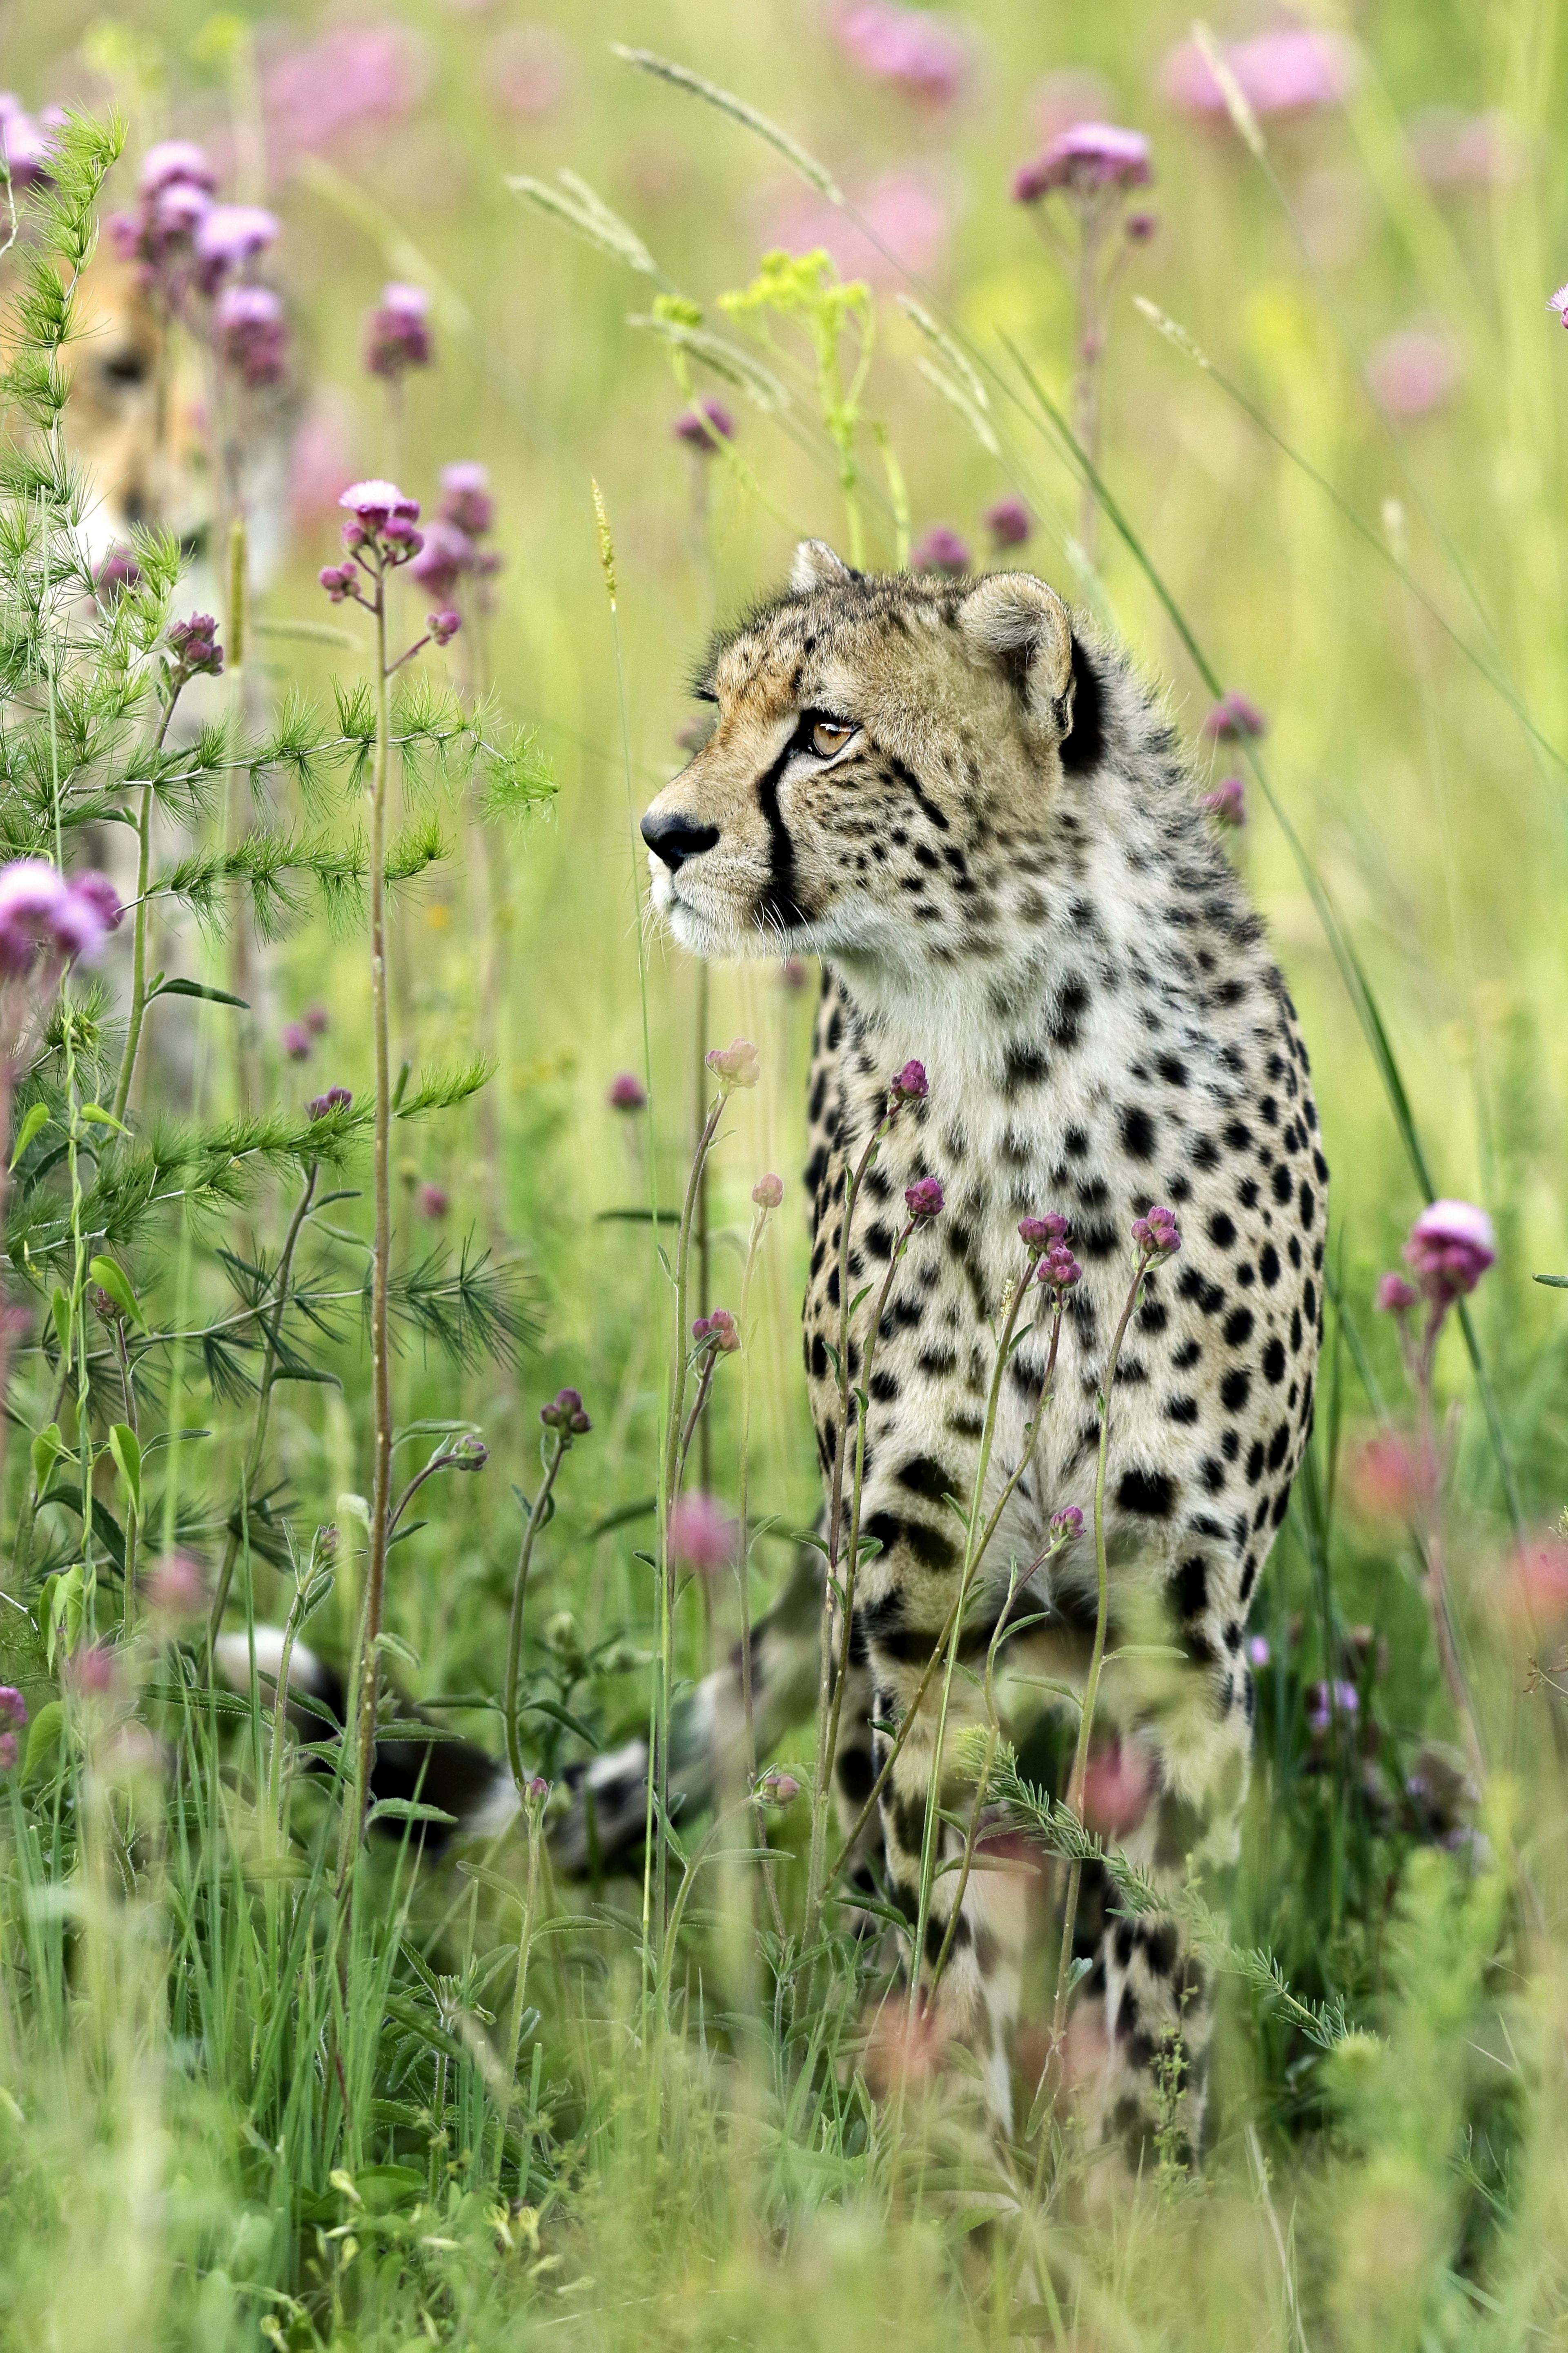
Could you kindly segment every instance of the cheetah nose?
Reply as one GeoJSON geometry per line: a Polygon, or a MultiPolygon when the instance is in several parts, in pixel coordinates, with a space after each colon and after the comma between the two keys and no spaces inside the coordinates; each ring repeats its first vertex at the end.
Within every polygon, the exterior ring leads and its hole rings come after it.
{"type": "Polygon", "coordinates": [[[650,814],[643,819],[640,830],[647,845],[674,873],[687,860],[710,849],[719,838],[719,828],[700,823],[679,813],[650,814]]]}

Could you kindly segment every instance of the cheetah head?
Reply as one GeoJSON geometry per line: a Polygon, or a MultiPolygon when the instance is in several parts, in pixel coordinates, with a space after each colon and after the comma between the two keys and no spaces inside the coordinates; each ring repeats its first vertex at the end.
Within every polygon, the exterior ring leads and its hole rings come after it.
{"type": "Polygon", "coordinates": [[[710,956],[816,953],[872,966],[912,967],[934,955],[950,963],[980,944],[998,917],[1019,858],[1047,839],[1083,672],[1064,603],[1046,583],[1022,573],[1000,573],[966,585],[852,571],[821,541],[798,547],[787,592],[719,640],[694,689],[717,712],[710,738],[648,809],[640,828],[649,849],[654,906],[683,945],[710,956]]]}

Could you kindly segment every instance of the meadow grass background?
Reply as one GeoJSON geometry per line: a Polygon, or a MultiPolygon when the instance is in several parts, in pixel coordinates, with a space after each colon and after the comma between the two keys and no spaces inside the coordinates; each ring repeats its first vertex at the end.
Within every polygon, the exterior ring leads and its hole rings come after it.
{"type": "MultiPolygon", "coordinates": [[[[1122,283],[1105,364],[1104,472],[1224,684],[1268,712],[1270,779],[1365,966],[1438,1189],[1483,1203],[1497,1221],[1499,1262],[1473,1302],[1524,1525],[1554,1522],[1564,1498],[1563,1310],[1531,1276],[1568,1267],[1560,1167],[1568,775],[1321,489],[1131,305],[1141,292],[1187,329],[1567,751],[1561,417],[1568,347],[1546,298],[1567,270],[1561,13],[1549,0],[1393,0],[1317,18],[1355,42],[1353,92],[1268,124],[1268,167],[1161,93],[1160,63],[1188,26],[1182,8],[975,5],[954,12],[974,44],[963,96],[936,109],[862,74],[805,0],[618,5],[304,8],[220,19],[181,0],[113,12],[11,5],[4,74],[28,104],[118,101],[138,150],[174,131],[218,152],[265,126],[268,191],[285,223],[268,275],[287,295],[296,336],[301,444],[321,481],[389,471],[428,502],[439,466],[488,464],[499,502],[487,666],[508,711],[535,728],[559,786],[550,813],[505,836],[468,825],[458,854],[397,904],[406,1039],[420,1059],[464,1052],[487,1028],[500,1058],[486,1104],[416,1133],[399,1219],[415,1228],[414,1186],[447,1191],[447,1231],[474,1232],[526,1270],[538,1335],[519,1370],[457,1373],[406,1352],[398,1416],[467,1416],[484,1430],[491,1461],[432,1491],[428,1526],[395,1552],[388,1620],[417,1657],[417,1694],[493,1694],[521,1519],[510,1482],[534,1484],[536,1408],[562,1381],[595,1416],[542,1539],[530,1611],[530,1666],[606,1744],[646,1717],[649,1522],[595,1533],[654,1489],[667,1291],[644,1228],[600,1213],[676,1194],[690,1147],[700,1048],[743,1033],[758,1044],[763,1079],[734,1103],[714,1169],[714,1298],[732,1303],[756,1177],[783,1172],[755,1307],[752,1509],[809,1525],[816,1480],[795,1329],[805,1258],[798,1172],[812,991],[763,963],[714,974],[704,1031],[693,969],[666,944],[647,948],[652,1107],[617,1115],[606,1090],[644,1064],[626,765],[638,812],[681,758],[686,679],[714,619],[781,578],[797,536],[843,543],[832,473],[725,385],[755,494],[671,438],[680,401],[659,346],[626,323],[652,287],[529,209],[506,174],[580,172],[704,307],[773,244],[828,242],[848,274],[865,249],[742,128],[617,60],[610,42],[648,45],[763,107],[825,162],[857,205],[902,178],[935,228],[921,273],[976,351],[1016,385],[1005,337],[1062,399],[1072,370],[1071,301],[1007,182],[1036,151],[1041,87],[1070,70],[1100,79],[1090,111],[1147,131],[1159,231],[1122,283]],[[390,275],[435,294],[436,360],[393,410],[359,365],[362,322],[390,275]],[[1430,325],[1457,360],[1453,389],[1427,415],[1381,419],[1363,380],[1386,338],[1430,325]],[[1416,167],[1428,110],[1506,118],[1509,166],[1489,182],[1435,190],[1416,167]],[[355,115],[326,51],[303,96],[265,103],[290,54],[330,36],[379,37],[384,101],[355,115]],[[617,564],[628,738],[624,747],[589,478],[602,485],[617,564]]],[[[517,1916],[493,1889],[427,1873],[409,1915],[427,1988],[394,1938],[355,1951],[359,2057],[349,2140],[331,2126],[309,2023],[331,2008],[319,1963],[297,1965],[255,1875],[243,1758],[186,1810],[131,1890],[112,1887],[84,1809],[72,1895],[52,1875],[50,1815],[15,1791],[0,2146],[13,2227],[0,2242],[0,2330],[15,2345],[999,2344],[1019,2327],[1061,2344],[1320,2347],[1553,2344],[1564,2337],[1563,1784],[1533,1641],[1498,1602],[1515,1536],[1457,1333],[1443,1341],[1439,1384],[1458,1419],[1449,1553],[1494,1764],[1483,1841],[1446,1852],[1397,1799],[1425,1739],[1455,1740],[1408,1540],[1368,1504],[1362,1441],[1405,1407],[1393,1339],[1371,1311],[1421,1197],[1361,1027],[1288,842],[1254,790],[1236,848],[1280,953],[1313,1056],[1343,1308],[1331,1321],[1314,1484],[1278,1546],[1254,1609],[1273,1650],[1262,1671],[1258,1771],[1235,1934],[1268,1946],[1302,1992],[1345,1998],[1360,2036],[1330,2060],[1258,1998],[1227,1994],[1220,2147],[1202,2181],[1166,2180],[1135,2211],[1086,2226],[1064,2202],[1018,2259],[1005,2230],[965,2238],[866,2101],[792,2094],[799,2051],[687,2002],[679,2032],[649,2042],[626,1938],[585,1923],[540,1942],[521,2063],[529,2144],[520,2179],[458,2014],[498,2018],[504,2050],[517,1916]],[[1378,1754],[1326,1753],[1305,1722],[1305,1689],[1335,1671],[1329,1628],[1363,1627],[1364,1716],[1378,1754]],[[378,1968],[449,2045],[374,2014],[378,1968]]],[[[1005,491],[1039,521],[1025,561],[1102,609],[1194,738],[1211,698],[1143,573],[1103,523],[1099,590],[1074,573],[1078,486],[1051,438],[996,394],[1009,462],[992,458],[921,375],[924,345],[879,271],[868,410],[886,420],[916,533],[946,522],[984,546],[979,517],[1005,491]]],[[[310,922],[268,956],[260,1023],[268,1086],[364,1088],[369,1036],[359,944],[310,922]],[[332,1023],[306,1070],[278,1035],[312,999],[332,1023]]],[[[363,1361],[337,1351],[342,1389],[291,1393],[273,1419],[276,1471],[305,1539],[369,1480],[363,1361]]],[[[289,558],[264,599],[274,618],[324,617],[316,566],[336,555],[330,501],[300,497],[289,558]]],[[[246,1417],[192,1390],[176,1410],[233,1476],[246,1417]]],[[[278,683],[323,689],[353,658],[265,639],[278,683]]],[[[352,1542],[313,1639],[346,1656],[354,1622],[352,1542]]],[[[715,1409],[714,1484],[736,1498],[736,1388],[715,1409]]],[[[203,1015],[205,1084],[233,1087],[223,1014],[203,1015]]],[[[754,1606],[790,1558],[764,1534],[753,1556],[754,1606]]],[[[889,519],[868,506],[873,561],[892,562],[889,519]]],[[[287,1582],[256,1569],[264,1615],[287,1604],[287,1582]]],[[[255,1222],[275,1246],[288,1204],[263,1199],[255,1222]]],[[[693,1669],[703,1642],[694,1599],[682,1620],[693,1669]]]]}

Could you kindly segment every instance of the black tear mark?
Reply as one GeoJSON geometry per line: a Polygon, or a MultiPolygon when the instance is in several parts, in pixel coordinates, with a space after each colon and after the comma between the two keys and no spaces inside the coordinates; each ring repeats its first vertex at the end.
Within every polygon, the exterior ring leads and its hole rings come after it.
{"type": "Polygon", "coordinates": [[[758,783],[758,804],[769,833],[769,876],[760,900],[759,915],[764,923],[771,919],[785,929],[808,920],[795,893],[795,849],[779,807],[779,786],[795,747],[793,738],[758,783]]]}

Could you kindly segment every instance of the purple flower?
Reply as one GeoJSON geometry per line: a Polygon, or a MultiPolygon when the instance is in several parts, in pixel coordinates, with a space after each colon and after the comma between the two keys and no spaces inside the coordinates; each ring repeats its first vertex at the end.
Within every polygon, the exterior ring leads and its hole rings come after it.
{"type": "Polygon", "coordinates": [[[729,411],[716,399],[706,397],[677,417],[671,428],[673,436],[700,454],[709,456],[717,454],[721,439],[732,439],[735,432],[734,421],[729,411]]]}
{"type": "Polygon", "coordinates": [[[971,552],[967,543],[959,533],[949,527],[938,524],[931,527],[911,554],[910,568],[917,572],[933,572],[955,577],[968,571],[971,562],[971,552]]]}
{"type": "Polygon", "coordinates": [[[1395,1271],[1388,1271],[1380,1278],[1375,1293],[1375,1307],[1380,1312],[1404,1314],[1417,1304],[1419,1294],[1414,1286],[1404,1277],[1395,1271]]]}
{"type": "Polygon", "coordinates": [[[646,1108],[648,1100],[647,1092],[640,1079],[632,1071],[622,1071],[613,1080],[607,1092],[607,1102],[612,1108],[624,1113],[637,1113],[646,1108]]]}
{"type": "Polygon", "coordinates": [[[678,1497],[670,1516],[669,1545],[672,1556],[679,1564],[704,1575],[712,1575],[733,1562],[738,1553],[739,1531],[736,1524],[713,1497],[700,1491],[678,1497]]]}
{"type": "Polygon", "coordinates": [[[144,197],[154,197],[174,183],[185,183],[209,192],[216,190],[218,178],[205,151],[193,141],[172,139],[156,143],[146,152],[139,179],[140,191],[144,197]]]}
{"type": "Polygon", "coordinates": [[[939,1179],[927,1176],[905,1189],[905,1199],[910,1219],[917,1222],[934,1218],[942,1212],[944,1205],[943,1188],[939,1179]]]}
{"type": "Polygon", "coordinates": [[[185,620],[171,624],[166,633],[166,645],[173,660],[174,670],[183,679],[200,674],[217,676],[223,671],[224,653],[216,642],[217,622],[214,617],[196,613],[185,620]]]}
{"type": "Polygon", "coordinates": [[[741,1347],[741,1337],[732,1313],[721,1307],[713,1309],[709,1315],[697,1318],[692,1324],[692,1336],[694,1341],[710,1345],[716,1353],[736,1353],[741,1347]]]}
{"type": "Polygon", "coordinates": [[[1267,1637],[1259,1634],[1248,1637],[1246,1645],[1246,1652],[1249,1663],[1255,1671],[1260,1671],[1268,1666],[1271,1660],[1271,1647],[1267,1637]]]}
{"type": "Polygon", "coordinates": [[[206,1580],[200,1562],[189,1554],[176,1551],[163,1556],[147,1583],[147,1600],[156,1615],[166,1620],[187,1620],[203,1613],[208,1599],[206,1580]]]}
{"type": "Polygon", "coordinates": [[[318,575],[319,584],[334,604],[340,604],[354,591],[356,579],[355,567],[351,564],[321,567],[318,575]]]}
{"type": "Polygon", "coordinates": [[[1547,307],[1556,314],[1564,327],[1568,329],[1568,284],[1564,284],[1558,289],[1549,300],[1547,307]]]}
{"type": "Polygon", "coordinates": [[[540,1420],[546,1428],[558,1429],[569,1437],[584,1434],[592,1429],[591,1420],[584,1409],[581,1394],[570,1387],[562,1388],[552,1401],[540,1409],[540,1420]]]}
{"type": "Polygon", "coordinates": [[[758,1208],[773,1211],[781,1206],[784,1190],[783,1181],[776,1174],[769,1173],[760,1178],[752,1192],[752,1199],[758,1208]]]}
{"type": "Polygon", "coordinates": [[[1152,211],[1140,209],[1128,214],[1123,224],[1124,233],[1130,243],[1142,244],[1150,242],[1158,232],[1159,216],[1152,211]]]}
{"type": "Polygon", "coordinates": [[[0,145],[15,185],[23,190],[49,180],[55,143],[52,134],[24,111],[12,93],[0,93],[0,145]]]}
{"type": "Polygon", "coordinates": [[[1049,1531],[1054,1543],[1062,1544],[1075,1540],[1081,1535],[1084,1525],[1084,1515],[1081,1508],[1076,1505],[1068,1505],[1054,1514],[1049,1525],[1049,1531]]]}
{"type": "Polygon", "coordinates": [[[1445,1199],[1429,1204],[1415,1219],[1403,1253],[1428,1300],[1442,1305],[1472,1291],[1497,1257],[1492,1222],[1483,1209],[1463,1201],[1445,1199]]]}
{"type": "Polygon", "coordinates": [[[1447,401],[1459,382],[1461,372],[1460,353],[1450,337],[1432,328],[1412,327],[1391,335],[1374,348],[1367,359],[1367,378],[1379,403],[1392,415],[1411,419],[1429,413],[1447,401]]]}
{"type": "Polygon", "coordinates": [[[756,1794],[768,1803],[782,1807],[791,1805],[800,1796],[802,1784],[796,1777],[778,1767],[773,1767],[760,1777],[755,1786],[756,1794]]]}
{"type": "Polygon", "coordinates": [[[845,50],[868,73],[936,106],[950,103],[961,91],[970,69],[972,44],[963,26],[932,10],[893,5],[893,0],[857,0],[837,17],[837,33],[845,50]]]}
{"type": "Polygon", "coordinates": [[[990,532],[994,546],[998,550],[1026,544],[1033,531],[1033,520],[1024,501],[1016,496],[1008,496],[995,502],[986,511],[983,519],[990,532]]]}
{"type": "Polygon", "coordinates": [[[765,243],[799,254],[822,246],[831,250],[843,280],[864,279],[877,290],[892,290],[910,274],[930,276],[940,270],[954,224],[949,181],[933,158],[883,173],[867,185],[850,192],[855,210],[865,228],[846,217],[846,208],[801,193],[771,211],[762,228],[765,243]]]}
{"type": "Polygon", "coordinates": [[[306,1105],[307,1117],[312,1124],[337,1111],[345,1111],[352,1105],[353,1098],[352,1092],[339,1085],[334,1085],[323,1093],[310,1099],[306,1105]]]}
{"type": "Polygon", "coordinates": [[[52,865],[42,860],[19,860],[0,868],[0,977],[17,977],[30,973],[43,952],[65,960],[94,960],[109,931],[117,927],[123,912],[111,884],[100,873],[68,881],[52,865]]]}
{"type": "Polygon", "coordinates": [[[1489,186],[1504,185],[1518,177],[1521,164],[1521,142],[1518,129],[1511,118],[1498,110],[1476,116],[1466,116],[1448,107],[1425,109],[1408,126],[1408,141],[1415,167],[1428,186],[1441,191],[1470,185],[1489,186]]]}
{"type": "Polygon", "coordinates": [[[541,1808],[547,1802],[551,1793],[551,1785],[542,1776],[534,1775],[526,1784],[526,1797],[531,1805],[541,1808]]]}
{"type": "Polygon", "coordinates": [[[1054,1242],[1064,1241],[1070,1229],[1068,1219],[1060,1212],[1050,1211],[1040,1217],[1028,1217],[1019,1222],[1017,1231],[1026,1247],[1033,1250],[1044,1251],[1054,1242]]]}
{"type": "Polygon", "coordinates": [[[795,992],[805,987],[807,976],[806,965],[800,958],[789,957],[781,961],[777,974],[778,986],[790,992],[795,992]]]}
{"type": "Polygon", "coordinates": [[[395,382],[409,367],[429,365],[434,356],[428,323],[429,296],[425,290],[406,283],[390,282],[384,289],[379,304],[368,314],[365,330],[364,365],[369,373],[395,382]]]}
{"type": "Polygon", "coordinates": [[[338,26],[309,43],[277,55],[264,75],[262,93],[268,159],[280,173],[302,153],[322,152],[353,124],[372,121],[393,122],[409,115],[422,96],[430,74],[426,45],[410,29],[397,22],[361,23],[338,26]]]}
{"type": "Polygon", "coordinates": [[[1359,1715],[1359,1694],[1354,1684],[1349,1681],[1337,1679],[1331,1683],[1320,1681],[1307,1687],[1306,1694],[1306,1719],[1310,1731],[1317,1737],[1328,1733],[1335,1715],[1352,1720],[1359,1715]]]}
{"type": "Polygon", "coordinates": [[[397,486],[383,479],[373,478],[352,485],[340,495],[337,504],[351,512],[367,533],[380,532],[393,519],[415,522],[420,513],[419,501],[403,493],[397,486]]]}
{"type": "Polygon", "coordinates": [[[1217,786],[1200,795],[1201,806],[1225,826],[1238,828],[1246,823],[1245,791],[1243,781],[1238,776],[1224,779],[1217,786]]]}
{"type": "Polygon", "coordinates": [[[135,586],[141,577],[141,567],[133,553],[127,547],[117,545],[112,547],[94,575],[94,593],[101,598],[110,596],[135,586]]]}
{"type": "Polygon", "coordinates": [[[1181,1249],[1181,1237],[1174,1213],[1168,1208],[1155,1204],[1145,1216],[1135,1219],[1131,1228],[1131,1235],[1141,1252],[1146,1253],[1151,1261],[1173,1255],[1181,1249]]]}
{"type": "Polygon", "coordinates": [[[421,1215],[435,1221],[439,1221],[447,1216],[449,1206],[449,1198],[445,1188],[432,1181],[420,1186],[417,1196],[417,1205],[421,1215]]]}
{"type": "Polygon", "coordinates": [[[915,1059],[905,1064],[894,1077],[889,1087],[889,1108],[896,1108],[906,1103],[925,1100],[929,1093],[929,1081],[923,1063],[915,1059]]]}
{"type": "Polygon", "coordinates": [[[1228,742],[1261,737],[1267,731],[1267,722],[1261,712],[1239,691],[1226,693],[1211,709],[1203,722],[1203,733],[1213,740],[1228,742]]]}
{"type": "Polygon", "coordinates": [[[461,628],[461,617],[456,610],[447,608],[427,614],[426,626],[429,636],[437,647],[445,647],[461,628]]]}
{"type": "Polygon", "coordinates": [[[287,373],[288,332],[282,302],[270,289],[251,285],[234,285],[222,290],[214,311],[214,333],[217,353],[247,386],[254,389],[281,382],[287,373]]]}
{"type": "MultiPolygon", "coordinates": [[[[1313,28],[1283,26],[1247,41],[1225,45],[1224,58],[1253,112],[1264,116],[1336,103],[1348,95],[1356,79],[1357,59],[1353,44],[1342,35],[1313,28]]],[[[1188,111],[1215,115],[1226,113],[1225,93],[1196,43],[1184,43],[1167,56],[1160,76],[1166,95],[1188,111]]]]}
{"type": "Polygon", "coordinates": [[[443,497],[439,512],[441,519],[470,537],[482,536],[492,525],[494,512],[486,467],[476,461],[456,461],[442,468],[440,478],[443,497]]]}
{"type": "Polygon", "coordinates": [[[324,1036],[330,1026],[330,1017],[326,1007],[319,1001],[314,1001],[305,1008],[301,1018],[306,1028],[312,1037],[324,1036]]]}
{"type": "Polygon", "coordinates": [[[292,1060],[302,1061],[310,1058],[312,1049],[312,1042],[310,1031],[300,1022],[289,1022],[284,1026],[280,1037],[280,1043],[287,1057],[292,1060]]]}
{"type": "Polygon", "coordinates": [[[1061,1293],[1073,1287],[1081,1280],[1082,1271],[1065,1241],[1058,1240],[1053,1241],[1040,1261],[1037,1279],[1042,1285],[1061,1293]]]}
{"type": "Polygon", "coordinates": [[[450,596],[461,578],[475,568],[476,549],[468,533],[455,522],[438,516],[425,530],[423,547],[409,566],[409,576],[434,596],[450,596]]]}
{"type": "Polygon", "coordinates": [[[258,206],[209,205],[195,226],[192,242],[197,261],[197,280],[205,292],[214,293],[226,278],[245,267],[275,241],[280,229],[277,216],[258,206]]]}
{"type": "Polygon", "coordinates": [[[15,1686],[0,1685],[0,1725],[5,1729],[0,1734],[0,1766],[8,1768],[16,1764],[18,1747],[17,1735],[28,1724],[29,1713],[24,1694],[15,1686]]]}
{"type": "Polygon", "coordinates": [[[1148,139],[1137,132],[1101,122],[1078,122],[1051,139],[1039,157],[1016,173],[1012,191],[1015,200],[1027,205],[1058,189],[1082,198],[1110,189],[1125,190],[1149,184],[1152,176],[1148,139]]]}

